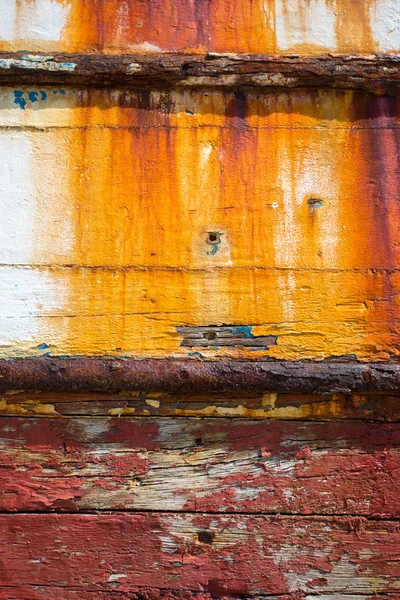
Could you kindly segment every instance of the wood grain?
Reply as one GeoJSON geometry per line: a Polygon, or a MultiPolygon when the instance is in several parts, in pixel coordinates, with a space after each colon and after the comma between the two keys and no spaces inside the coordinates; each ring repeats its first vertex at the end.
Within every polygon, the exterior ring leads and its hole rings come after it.
{"type": "Polygon", "coordinates": [[[23,419],[4,418],[0,420],[0,477],[2,493],[0,500],[0,511],[84,511],[125,509],[129,510],[317,514],[343,514],[398,518],[400,514],[400,424],[275,422],[221,419],[181,419],[93,418],[23,419]]]}
{"type": "Polygon", "coordinates": [[[281,393],[253,394],[249,393],[177,394],[122,391],[118,393],[62,392],[44,392],[20,390],[9,390],[0,396],[0,416],[38,416],[53,417],[68,416],[145,416],[233,418],[270,419],[288,419],[317,421],[325,419],[346,420],[362,420],[384,422],[395,422],[400,420],[400,396],[395,394],[289,394],[281,393]]]}
{"type": "Polygon", "coordinates": [[[352,91],[303,89],[281,92],[176,89],[172,90],[28,87],[0,89],[0,146],[4,151],[1,203],[8,216],[0,246],[0,329],[3,333],[0,357],[42,355],[82,356],[187,357],[196,352],[208,358],[315,360],[352,354],[361,361],[391,361],[399,357],[399,223],[399,97],[378,97],[352,91]],[[251,327],[254,336],[277,338],[275,345],[259,349],[242,347],[185,348],[176,327],[204,327],[225,324],[251,327]],[[220,240],[217,253],[209,242],[210,231],[220,240]]]}
{"type": "Polygon", "coordinates": [[[0,547],[7,548],[2,554],[0,575],[4,586],[62,586],[89,591],[110,591],[135,592],[151,583],[153,588],[198,591],[208,591],[212,596],[284,594],[297,591],[344,594],[398,592],[400,588],[398,575],[400,566],[398,521],[370,521],[358,518],[274,517],[238,515],[178,514],[139,513],[135,514],[115,513],[111,515],[0,515],[0,547]]]}

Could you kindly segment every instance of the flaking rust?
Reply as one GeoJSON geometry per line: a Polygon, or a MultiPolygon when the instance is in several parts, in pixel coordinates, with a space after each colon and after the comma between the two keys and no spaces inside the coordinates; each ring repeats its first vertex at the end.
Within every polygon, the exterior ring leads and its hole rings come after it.
{"type": "Polygon", "coordinates": [[[170,88],[175,86],[187,88],[244,88],[248,87],[280,89],[307,88],[330,88],[363,90],[380,95],[396,93],[400,86],[400,61],[398,55],[389,54],[359,55],[284,56],[244,54],[178,54],[152,55],[135,54],[111,55],[66,53],[40,54],[17,52],[0,52],[0,83],[5,84],[85,85],[114,86],[120,85],[137,87],[170,88]]]}
{"type": "Polygon", "coordinates": [[[307,363],[303,362],[278,362],[270,361],[260,362],[177,360],[173,359],[149,360],[86,358],[47,358],[0,360],[0,391],[16,389],[46,391],[119,391],[124,390],[178,392],[224,392],[239,391],[315,393],[320,394],[349,394],[353,392],[397,392],[400,387],[400,364],[368,363],[327,361],[307,363]]]}

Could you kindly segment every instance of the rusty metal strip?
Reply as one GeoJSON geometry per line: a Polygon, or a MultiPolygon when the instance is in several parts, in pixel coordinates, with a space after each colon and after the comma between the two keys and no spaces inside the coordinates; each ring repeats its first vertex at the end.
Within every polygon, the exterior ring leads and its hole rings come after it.
{"type": "Polygon", "coordinates": [[[395,392],[400,391],[400,364],[332,362],[246,362],[232,361],[226,362],[165,359],[161,360],[145,360],[98,358],[58,358],[45,357],[5,360],[0,360],[0,391],[12,390],[65,391],[92,391],[115,392],[124,390],[139,391],[162,391],[172,393],[201,392],[205,393],[226,392],[285,392],[308,393],[395,392]]]}
{"type": "Polygon", "coordinates": [[[282,56],[269,55],[223,54],[192,55],[186,54],[128,55],[77,54],[71,53],[35,54],[24,52],[0,52],[0,85],[25,84],[128,86],[149,86],[161,88],[169,88],[175,86],[200,87],[213,87],[218,86],[236,88],[250,86],[272,88],[331,88],[360,89],[379,94],[395,93],[400,84],[400,59],[398,55],[377,54],[365,56],[359,55],[282,56]]]}

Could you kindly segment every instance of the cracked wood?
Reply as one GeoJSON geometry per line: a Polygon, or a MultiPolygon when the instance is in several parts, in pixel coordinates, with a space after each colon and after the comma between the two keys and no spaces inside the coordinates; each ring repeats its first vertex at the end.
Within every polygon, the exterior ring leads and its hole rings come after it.
{"type": "Polygon", "coordinates": [[[398,576],[400,565],[398,521],[380,521],[349,517],[292,517],[240,515],[140,513],[133,514],[115,513],[108,515],[70,515],[28,514],[0,515],[0,547],[7,548],[2,554],[0,574],[3,586],[67,586],[85,591],[108,591],[135,592],[151,583],[154,588],[209,592],[212,596],[286,594],[298,591],[327,594],[398,593],[400,585],[398,576]]]}
{"type": "Polygon", "coordinates": [[[2,418],[0,422],[0,478],[2,493],[0,500],[0,511],[84,511],[126,509],[130,510],[314,514],[342,514],[400,518],[400,424],[276,422],[265,423],[248,420],[104,418],[34,419],[2,418]]]}

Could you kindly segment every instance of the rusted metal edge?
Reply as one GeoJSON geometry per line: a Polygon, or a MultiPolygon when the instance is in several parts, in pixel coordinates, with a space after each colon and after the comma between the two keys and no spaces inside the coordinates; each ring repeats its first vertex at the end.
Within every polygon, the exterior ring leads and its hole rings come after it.
{"type": "Polygon", "coordinates": [[[243,54],[209,54],[205,55],[191,54],[122,55],[82,54],[70,53],[39,54],[23,52],[0,52],[0,85],[20,84],[47,85],[139,86],[161,88],[182,87],[215,87],[236,88],[251,87],[274,88],[332,88],[359,89],[379,94],[396,93],[400,85],[400,55],[392,54],[354,55],[286,56],[243,54]]]}
{"type": "Polygon", "coordinates": [[[166,359],[141,360],[108,358],[62,358],[42,357],[0,360],[0,391],[12,390],[45,391],[59,392],[68,391],[91,391],[118,392],[123,390],[140,391],[161,391],[170,393],[201,392],[205,393],[226,392],[287,392],[324,394],[360,392],[400,392],[400,364],[332,362],[249,362],[229,361],[225,362],[166,359]]]}

